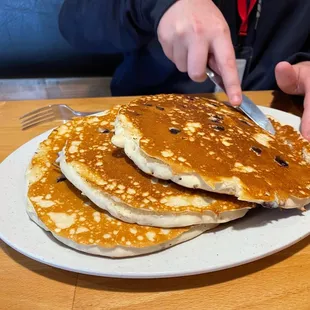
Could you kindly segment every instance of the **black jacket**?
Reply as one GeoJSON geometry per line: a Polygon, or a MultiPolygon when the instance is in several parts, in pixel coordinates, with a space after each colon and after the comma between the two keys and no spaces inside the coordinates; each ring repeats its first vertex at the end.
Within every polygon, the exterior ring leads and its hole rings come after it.
{"type": "MultiPolygon", "coordinates": [[[[192,93],[213,92],[213,86],[208,80],[204,83],[196,83],[190,80],[187,74],[180,73],[172,62],[166,58],[156,37],[156,30],[160,19],[166,10],[173,4],[176,0],[65,0],[59,18],[60,30],[67,41],[75,48],[93,53],[110,54],[124,53],[124,60],[115,72],[111,86],[112,95],[135,95],[161,93],[192,93]]],[[[242,86],[243,90],[252,90],[275,89],[276,85],[274,73],[275,64],[286,59],[292,64],[310,59],[310,0],[263,0],[261,16],[255,31],[256,9],[252,11],[249,22],[249,32],[242,45],[253,47],[253,54],[247,73],[243,80],[242,86]]],[[[237,0],[216,0],[215,2],[222,12],[230,27],[233,44],[236,46],[240,44],[238,36],[240,21],[237,10],[237,0]]]]}

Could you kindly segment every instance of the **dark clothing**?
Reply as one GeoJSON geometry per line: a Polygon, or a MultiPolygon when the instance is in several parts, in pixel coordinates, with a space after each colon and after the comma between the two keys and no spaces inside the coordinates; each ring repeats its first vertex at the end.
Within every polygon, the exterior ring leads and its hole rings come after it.
{"type": "MultiPolygon", "coordinates": [[[[62,34],[71,45],[81,50],[103,54],[124,54],[124,60],[115,72],[111,86],[112,95],[134,95],[164,93],[192,93],[213,92],[212,82],[196,83],[190,80],[187,74],[180,73],[172,62],[166,58],[157,39],[156,32],[158,24],[162,16],[176,0],[65,0],[60,14],[59,23],[62,34]]],[[[242,84],[243,90],[252,90],[275,89],[276,85],[274,73],[275,64],[286,59],[292,64],[310,59],[310,0],[263,0],[261,14],[256,31],[255,29],[256,17],[256,9],[252,11],[249,21],[249,31],[242,45],[247,46],[252,46],[253,50],[252,58],[242,84]]],[[[237,46],[240,42],[239,32],[240,20],[237,9],[237,0],[216,0],[215,2],[222,12],[230,27],[233,44],[237,46]]]]}

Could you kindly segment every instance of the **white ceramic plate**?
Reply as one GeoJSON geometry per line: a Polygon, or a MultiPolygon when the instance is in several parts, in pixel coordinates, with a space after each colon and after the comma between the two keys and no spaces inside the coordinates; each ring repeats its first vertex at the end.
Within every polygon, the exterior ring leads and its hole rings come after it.
{"type": "MultiPolygon", "coordinates": [[[[0,199],[1,203],[0,224],[0,238],[13,248],[25,255],[36,260],[49,265],[71,271],[93,275],[126,278],[148,278],[171,277],[205,273],[232,267],[256,260],[281,250],[297,242],[310,234],[310,209],[303,213],[296,210],[254,210],[248,213],[244,218],[218,228],[195,239],[161,252],[140,257],[121,259],[112,259],[88,255],[69,248],[56,241],[51,235],[40,228],[27,217],[26,210],[25,191],[26,185],[24,175],[29,162],[40,142],[47,137],[48,133],[44,133],[21,147],[8,157],[0,166],[0,199]]],[[[274,117],[284,124],[289,124],[298,129],[300,124],[300,118],[280,111],[262,107],[263,112],[274,117]]]]}

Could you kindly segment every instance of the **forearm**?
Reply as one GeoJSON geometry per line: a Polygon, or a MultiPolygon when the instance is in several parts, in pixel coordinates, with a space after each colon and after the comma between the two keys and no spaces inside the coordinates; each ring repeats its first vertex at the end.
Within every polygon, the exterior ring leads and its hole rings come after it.
{"type": "Polygon", "coordinates": [[[80,50],[109,54],[132,51],[139,48],[145,44],[156,35],[156,30],[158,22],[162,15],[176,0],[65,0],[59,16],[59,28],[64,38],[74,47],[80,50]]]}

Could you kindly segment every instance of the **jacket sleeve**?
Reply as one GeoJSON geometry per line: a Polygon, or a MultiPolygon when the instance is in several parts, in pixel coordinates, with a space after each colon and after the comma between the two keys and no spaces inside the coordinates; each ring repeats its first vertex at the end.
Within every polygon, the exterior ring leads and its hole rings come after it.
{"type": "Polygon", "coordinates": [[[310,61],[310,51],[309,53],[305,52],[299,52],[301,53],[297,53],[293,55],[287,59],[288,62],[293,65],[298,63],[306,61],[310,61]]]}
{"type": "Polygon", "coordinates": [[[165,12],[176,0],[65,0],[62,6],[59,16],[59,28],[62,35],[73,47],[83,51],[96,52],[106,54],[123,53],[131,51],[139,48],[151,40],[156,34],[157,27],[161,17],[165,12]]]}
{"type": "Polygon", "coordinates": [[[298,63],[306,61],[310,61],[310,35],[309,35],[305,45],[301,52],[295,54],[288,58],[287,61],[293,65],[298,63]]]}

